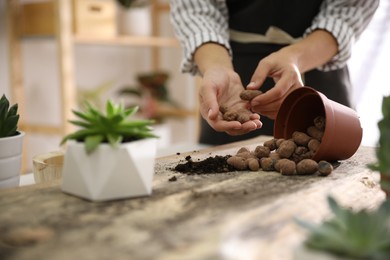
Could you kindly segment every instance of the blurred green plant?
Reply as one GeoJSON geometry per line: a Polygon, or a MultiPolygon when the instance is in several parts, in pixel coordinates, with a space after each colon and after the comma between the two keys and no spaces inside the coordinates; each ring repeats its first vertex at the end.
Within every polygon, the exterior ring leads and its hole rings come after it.
{"type": "Polygon", "coordinates": [[[74,140],[85,143],[85,148],[87,153],[92,153],[100,144],[105,142],[114,147],[123,142],[128,142],[148,138],[153,138],[158,137],[152,133],[151,125],[155,122],[152,120],[130,119],[138,110],[137,105],[126,110],[122,104],[114,104],[111,100],[107,100],[106,105],[106,113],[101,112],[94,106],[87,102],[85,104],[85,111],[72,111],[79,120],[70,120],[69,122],[76,126],[82,128],[64,137],[61,142],[62,145],[68,140],[74,140]]]}
{"type": "Polygon", "coordinates": [[[18,130],[17,132],[19,118],[18,109],[18,105],[17,103],[10,106],[10,103],[4,93],[0,100],[0,138],[3,137],[7,137],[14,136],[18,134],[18,130]]]}
{"type": "Polygon", "coordinates": [[[104,109],[105,103],[105,99],[102,97],[114,86],[113,81],[108,81],[101,84],[94,88],[90,89],[81,88],[81,87],[77,89],[77,101],[79,106],[83,106],[84,102],[86,101],[94,105],[98,108],[100,109],[104,109]]]}
{"type": "Polygon", "coordinates": [[[314,250],[325,251],[340,256],[349,257],[355,259],[370,259],[381,260],[390,259],[390,230],[389,226],[390,216],[390,201],[386,200],[376,211],[370,212],[366,210],[362,210],[354,212],[350,209],[341,207],[332,197],[328,197],[328,203],[334,216],[320,225],[317,225],[300,220],[297,221],[300,225],[309,230],[309,235],[304,244],[309,248],[314,250]]]}
{"type": "Polygon", "coordinates": [[[380,172],[381,177],[380,184],[383,191],[388,195],[390,194],[390,96],[385,96],[382,100],[382,112],[383,118],[378,122],[379,134],[379,139],[378,144],[376,150],[376,154],[377,162],[367,166],[371,169],[380,172]]]}
{"type": "Polygon", "coordinates": [[[160,113],[159,109],[163,106],[167,106],[176,109],[181,107],[171,98],[166,84],[169,78],[169,74],[165,72],[152,72],[148,73],[144,73],[137,75],[138,86],[125,86],[118,90],[119,95],[136,97],[137,100],[135,104],[131,104],[128,106],[132,106],[136,105],[140,107],[140,111],[145,114],[143,115],[147,118],[156,120],[158,122],[162,122],[167,115],[160,113]]]}

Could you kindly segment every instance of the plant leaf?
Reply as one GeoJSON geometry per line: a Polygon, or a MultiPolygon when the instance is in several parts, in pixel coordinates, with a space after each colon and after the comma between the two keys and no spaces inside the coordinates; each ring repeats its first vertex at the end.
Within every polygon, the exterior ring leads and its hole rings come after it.
{"type": "Polygon", "coordinates": [[[14,105],[10,107],[8,113],[8,117],[17,115],[18,109],[18,104],[14,104],[14,105]]]}
{"type": "Polygon", "coordinates": [[[108,117],[112,117],[114,116],[116,111],[115,107],[111,101],[109,100],[106,105],[106,112],[108,117]]]}
{"type": "Polygon", "coordinates": [[[115,146],[125,139],[127,140],[147,138],[152,137],[154,138],[158,136],[153,134],[150,125],[155,122],[152,120],[132,120],[130,117],[138,111],[138,106],[134,106],[126,109],[122,103],[118,104],[113,103],[111,100],[107,100],[105,110],[106,114],[101,112],[86,100],[84,111],[78,111],[74,110],[73,113],[81,120],[70,120],[69,122],[81,128],[81,129],[73,133],[67,135],[62,139],[61,144],[62,144],[69,140],[85,141],[86,149],[90,154],[101,142],[108,142],[111,146],[115,146]]]}
{"type": "Polygon", "coordinates": [[[118,144],[122,142],[123,137],[121,135],[113,134],[109,134],[108,133],[107,138],[112,147],[116,147],[118,144]]]}
{"type": "Polygon", "coordinates": [[[90,136],[87,136],[84,141],[85,145],[85,147],[87,154],[88,154],[92,153],[103,140],[104,138],[104,136],[100,135],[94,135],[90,136]]]}
{"type": "Polygon", "coordinates": [[[84,121],[74,120],[69,120],[68,122],[72,123],[74,125],[86,128],[88,128],[92,126],[92,124],[84,121]]]}

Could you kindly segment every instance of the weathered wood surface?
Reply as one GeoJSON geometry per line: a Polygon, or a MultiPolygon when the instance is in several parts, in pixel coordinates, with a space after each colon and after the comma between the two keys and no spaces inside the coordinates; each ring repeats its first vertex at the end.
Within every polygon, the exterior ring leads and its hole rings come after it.
{"type": "MultiPolygon", "coordinates": [[[[100,203],[93,203],[62,193],[58,183],[53,182],[0,191],[0,259],[57,259],[170,259],[293,259],[294,248],[305,238],[305,230],[296,224],[295,217],[319,223],[330,215],[325,197],[332,195],[343,205],[357,209],[365,208],[374,209],[384,200],[384,195],[379,186],[379,174],[368,170],[366,164],[375,160],[373,148],[360,147],[357,153],[351,158],[342,162],[329,177],[307,176],[286,177],[274,172],[233,172],[221,174],[187,175],[174,172],[169,170],[188,154],[174,155],[158,159],[157,163],[152,196],[148,197],[100,203]],[[177,176],[177,181],[170,183],[169,178],[177,176]]],[[[188,153],[196,160],[216,155],[234,154],[242,145],[252,149],[269,137],[262,137],[253,140],[188,153]]]]}

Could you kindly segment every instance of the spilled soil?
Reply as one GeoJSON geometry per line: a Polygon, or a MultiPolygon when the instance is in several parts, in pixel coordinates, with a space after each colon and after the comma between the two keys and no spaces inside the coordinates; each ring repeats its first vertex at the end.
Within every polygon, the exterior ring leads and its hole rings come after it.
{"type": "Polygon", "coordinates": [[[192,157],[188,156],[185,158],[186,162],[184,163],[180,163],[174,167],[175,171],[190,175],[199,174],[222,173],[233,171],[236,169],[227,163],[227,159],[232,155],[221,156],[217,155],[216,156],[207,158],[203,160],[193,161],[192,157]]]}

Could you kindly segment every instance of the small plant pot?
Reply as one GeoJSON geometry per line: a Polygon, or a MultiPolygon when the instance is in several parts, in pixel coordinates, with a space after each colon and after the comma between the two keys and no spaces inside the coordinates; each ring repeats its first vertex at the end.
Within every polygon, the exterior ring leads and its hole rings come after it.
{"type": "Polygon", "coordinates": [[[22,157],[23,141],[25,134],[24,132],[19,132],[19,134],[10,137],[6,137],[0,138],[0,189],[10,188],[19,186],[22,157]]]}
{"type": "Polygon", "coordinates": [[[121,8],[119,15],[119,27],[120,33],[125,35],[140,36],[148,36],[152,35],[152,27],[151,6],[146,6],[144,7],[132,7],[127,9],[121,8]]]}
{"type": "Polygon", "coordinates": [[[144,196],[152,194],[152,185],[154,173],[154,166],[157,148],[157,141],[154,137],[141,140],[125,143],[116,148],[112,148],[109,144],[100,144],[96,150],[90,154],[86,154],[84,143],[72,141],[68,142],[64,160],[64,164],[62,174],[62,191],[92,201],[104,201],[144,196]]]}
{"type": "Polygon", "coordinates": [[[291,92],[282,103],[276,118],[274,128],[274,137],[287,139],[291,137],[294,131],[306,132],[307,128],[313,125],[314,118],[318,116],[324,116],[326,123],[323,137],[319,148],[312,158],[317,161],[323,160],[330,161],[344,160],[349,158],[356,152],[360,145],[362,138],[362,129],[358,115],[354,110],[329,99],[323,94],[310,87],[302,87],[291,92]]]}

